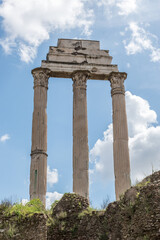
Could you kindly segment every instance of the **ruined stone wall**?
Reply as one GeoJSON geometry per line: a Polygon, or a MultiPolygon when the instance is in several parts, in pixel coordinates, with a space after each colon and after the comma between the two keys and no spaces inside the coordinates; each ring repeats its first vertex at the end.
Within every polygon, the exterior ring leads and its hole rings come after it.
{"type": "Polygon", "coordinates": [[[106,210],[102,211],[96,211],[90,208],[89,205],[88,200],[76,194],[64,194],[63,198],[56,204],[51,213],[46,216],[43,214],[35,214],[32,216],[23,218],[19,221],[15,216],[6,217],[0,212],[0,240],[12,239],[17,240],[86,240],[160,240],[160,171],[148,177],[136,186],[131,188],[121,197],[120,201],[114,202],[109,204],[106,210]]]}
{"type": "Polygon", "coordinates": [[[16,215],[15,217],[14,215],[9,217],[3,216],[1,213],[0,218],[0,240],[7,240],[11,239],[16,240],[47,240],[47,233],[46,216],[43,214],[34,214],[33,216],[22,218],[24,219],[18,219],[16,215]]]}
{"type": "Polygon", "coordinates": [[[105,211],[94,211],[88,208],[84,210],[85,201],[81,198],[80,200],[77,194],[71,201],[71,194],[64,195],[53,211],[52,218],[52,223],[49,224],[48,229],[48,234],[47,239],[50,240],[56,239],[57,240],[123,240],[160,240],[160,171],[148,177],[136,186],[131,188],[122,196],[120,201],[109,204],[105,211]],[[83,207],[76,212],[74,207],[75,203],[79,202],[79,205],[83,207]]]}
{"type": "Polygon", "coordinates": [[[52,215],[52,220],[49,222],[48,227],[48,234],[47,239],[49,240],[54,239],[58,240],[63,239],[68,239],[66,240],[75,239],[79,240],[88,239],[97,239],[97,233],[101,232],[102,225],[103,221],[102,222],[104,213],[102,211],[102,218],[101,216],[101,212],[96,212],[89,208],[89,204],[87,199],[76,194],[65,194],[58,204],[54,207],[52,215]]]}

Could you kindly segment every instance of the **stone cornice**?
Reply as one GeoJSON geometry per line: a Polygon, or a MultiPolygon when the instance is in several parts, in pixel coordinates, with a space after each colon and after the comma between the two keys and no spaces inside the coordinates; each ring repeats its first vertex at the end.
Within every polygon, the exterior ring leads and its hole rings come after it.
{"type": "Polygon", "coordinates": [[[45,68],[36,68],[31,71],[31,72],[34,78],[34,88],[38,86],[44,87],[48,89],[48,80],[50,76],[50,72],[51,72],[49,69],[45,68]]]}
{"type": "Polygon", "coordinates": [[[82,88],[86,89],[87,85],[87,80],[89,79],[90,75],[89,71],[76,71],[72,74],[73,86],[74,87],[78,88],[82,88]]]}
{"type": "Polygon", "coordinates": [[[109,80],[111,84],[111,94],[112,96],[116,94],[125,94],[124,81],[127,77],[127,74],[124,72],[112,72],[109,76],[109,80]]]}

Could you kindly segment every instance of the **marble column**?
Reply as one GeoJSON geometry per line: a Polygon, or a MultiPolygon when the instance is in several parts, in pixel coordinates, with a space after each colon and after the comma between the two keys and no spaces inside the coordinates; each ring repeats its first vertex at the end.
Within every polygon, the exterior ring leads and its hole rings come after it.
{"type": "Polygon", "coordinates": [[[109,77],[109,78],[111,85],[112,106],[113,112],[113,147],[114,163],[115,185],[116,199],[118,200],[123,193],[131,186],[130,175],[130,162],[129,158],[128,139],[128,134],[127,117],[126,112],[125,97],[124,80],[126,79],[127,75],[126,73],[114,72],[112,72],[109,77]]]}
{"type": "Polygon", "coordinates": [[[36,198],[40,199],[43,203],[45,206],[46,198],[47,173],[47,111],[46,113],[47,105],[47,98],[48,82],[50,70],[41,68],[37,68],[32,70],[32,74],[34,78],[34,108],[32,124],[32,142],[31,155],[30,178],[30,199],[32,199],[36,198]]]}
{"type": "Polygon", "coordinates": [[[89,181],[88,172],[89,158],[88,137],[88,131],[87,110],[87,98],[86,94],[87,84],[87,80],[89,77],[89,72],[78,71],[74,73],[73,73],[72,77],[73,81],[73,192],[74,192],[84,197],[89,198],[89,181]]]}

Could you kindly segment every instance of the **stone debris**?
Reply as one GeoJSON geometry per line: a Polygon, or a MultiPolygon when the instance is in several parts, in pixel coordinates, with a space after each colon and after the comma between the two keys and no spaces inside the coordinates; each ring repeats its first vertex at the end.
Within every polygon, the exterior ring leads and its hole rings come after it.
{"type": "Polygon", "coordinates": [[[17,218],[16,214],[9,216],[5,216],[4,212],[0,209],[0,240],[6,240],[10,239],[17,240],[159,240],[160,238],[160,171],[159,171],[146,178],[135,186],[126,191],[124,195],[120,199],[120,200],[109,204],[105,210],[98,211],[89,207],[88,199],[76,194],[65,194],[60,201],[53,206],[51,212],[46,215],[38,213],[21,219],[17,218]]]}

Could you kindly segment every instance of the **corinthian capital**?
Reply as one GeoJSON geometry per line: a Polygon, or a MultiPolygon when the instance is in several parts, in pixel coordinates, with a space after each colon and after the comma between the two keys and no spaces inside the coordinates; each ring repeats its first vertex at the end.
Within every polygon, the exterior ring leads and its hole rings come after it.
{"type": "Polygon", "coordinates": [[[115,94],[125,94],[124,81],[127,77],[127,74],[123,72],[122,73],[120,72],[112,72],[109,76],[109,80],[111,84],[111,95],[113,96],[115,94]]]}
{"type": "Polygon", "coordinates": [[[38,86],[44,87],[48,89],[48,80],[50,76],[49,77],[50,71],[50,70],[46,68],[36,68],[32,70],[32,74],[34,78],[34,88],[38,86]]]}
{"type": "Polygon", "coordinates": [[[72,77],[73,83],[73,87],[85,88],[86,90],[86,84],[88,79],[90,75],[88,71],[77,71],[73,73],[72,77]]]}

